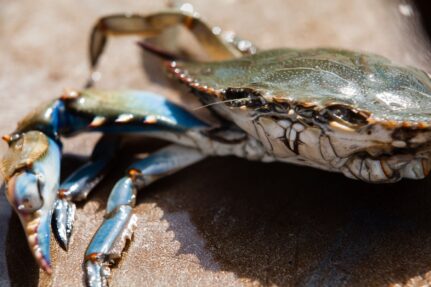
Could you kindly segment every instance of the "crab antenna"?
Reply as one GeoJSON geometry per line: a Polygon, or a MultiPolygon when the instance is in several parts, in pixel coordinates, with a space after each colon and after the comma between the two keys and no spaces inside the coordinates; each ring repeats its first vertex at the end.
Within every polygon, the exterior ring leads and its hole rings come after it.
{"type": "Polygon", "coordinates": [[[238,101],[238,102],[250,99],[248,97],[244,97],[244,98],[233,99],[229,100],[219,101],[211,103],[201,106],[191,109],[194,111],[204,108],[220,104],[227,103],[234,103],[238,101]]]}

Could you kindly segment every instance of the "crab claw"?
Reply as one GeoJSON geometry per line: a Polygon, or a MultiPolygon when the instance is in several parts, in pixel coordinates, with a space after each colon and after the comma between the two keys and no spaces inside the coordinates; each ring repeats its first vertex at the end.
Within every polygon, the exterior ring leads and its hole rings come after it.
{"type": "Polygon", "coordinates": [[[60,149],[57,143],[49,138],[44,134],[38,131],[31,131],[15,135],[9,143],[9,147],[6,153],[2,159],[0,167],[6,183],[6,197],[18,215],[23,226],[31,250],[37,262],[42,269],[48,273],[52,273],[50,253],[50,240],[52,212],[56,197],[59,179],[60,163],[60,149]]]}

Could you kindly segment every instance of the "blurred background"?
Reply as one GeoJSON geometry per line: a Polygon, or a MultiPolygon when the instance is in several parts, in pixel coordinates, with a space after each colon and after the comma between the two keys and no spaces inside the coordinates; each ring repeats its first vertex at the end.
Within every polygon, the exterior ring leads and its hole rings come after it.
{"type": "MultiPolygon", "coordinates": [[[[405,181],[390,185],[370,185],[347,179],[340,175],[290,165],[251,163],[231,157],[207,160],[170,177],[141,192],[136,210],[139,224],[134,240],[112,277],[112,286],[423,286],[431,283],[431,185],[428,181],[405,181]]],[[[189,1],[207,22],[235,32],[262,48],[289,47],[303,48],[324,46],[359,50],[381,54],[400,64],[416,66],[431,73],[430,58],[431,8],[426,0],[409,1],[393,0],[267,0],[235,0],[201,1],[189,1]]],[[[169,3],[162,1],[96,1],[0,0],[0,133],[4,134],[13,130],[17,121],[43,101],[57,97],[64,88],[81,88],[88,75],[87,50],[89,31],[98,17],[112,13],[149,13],[165,9],[169,3]]],[[[123,160],[108,178],[91,194],[88,203],[78,205],[75,230],[69,252],[65,253],[53,242],[54,274],[50,277],[40,273],[29,252],[17,217],[12,214],[2,191],[0,195],[0,286],[83,286],[81,263],[85,248],[102,219],[106,198],[115,181],[134,157],[125,151],[123,160]]],[[[160,62],[146,55],[144,66],[141,52],[136,45],[136,38],[120,38],[111,41],[100,65],[103,77],[98,85],[104,88],[144,89],[159,93],[190,108],[199,105],[184,89],[180,89],[165,78],[159,66],[160,62]]],[[[89,154],[98,135],[85,135],[65,141],[65,153],[85,156],[89,154]]],[[[62,174],[66,175],[86,159],[66,156],[62,174]]],[[[154,142],[145,142],[145,148],[154,148],[154,142]]]]}

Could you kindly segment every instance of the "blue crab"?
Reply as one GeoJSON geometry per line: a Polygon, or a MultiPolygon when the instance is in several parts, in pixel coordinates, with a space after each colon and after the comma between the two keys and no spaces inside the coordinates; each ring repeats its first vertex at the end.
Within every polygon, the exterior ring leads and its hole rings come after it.
{"type": "Polygon", "coordinates": [[[175,25],[182,25],[191,31],[208,54],[209,61],[205,62],[181,58],[146,43],[142,44],[144,48],[164,58],[168,74],[186,85],[217,117],[218,123],[206,123],[190,112],[158,95],[142,91],[105,91],[92,88],[66,91],[58,98],[46,103],[23,119],[13,133],[4,136],[8,149],[1,162],[1,171],[6,181],[6,196],[21,220],[34,257],[44,271],[51,273],[50,244],[51,228],[61,247],[67,249],[72,232],[75,208],[74,202],[85,199],[90,191],[103,177],[121,143],[120,134],[136,133],[165,140],[172,144],[133,164],[113,188],[107,203],[105,219],[93,238],[84,256],[84,269],[88,286],[107,286],[111,264],[119,259],[126,242],[131,238],[136,221],[133,211],[137,192],[153,182],[210,156],[233,155],[251,160],[287,162],[342,173],[351,178],[373,183],[391,183],[403,178],[420,179],[427,177],[431,167],[431,79],[426,73],[415,68],[397,66],[381,56],[335,49],[283,49],[259,51],[249,42],[235,38],[223,39],[217,35],[218,29],[212,29],[195,16],[179,12],[163,12],[146,16],[134,15],[116,15],[104,17],[97,22],[91,35],[90,52],[91,65],[95,69],[109,36],[134,34],[146,37],[158,36],[166,29],[175,25]],[[90,160],[60,184],[61,138],[84,132],[103,132],[90,160]]]}

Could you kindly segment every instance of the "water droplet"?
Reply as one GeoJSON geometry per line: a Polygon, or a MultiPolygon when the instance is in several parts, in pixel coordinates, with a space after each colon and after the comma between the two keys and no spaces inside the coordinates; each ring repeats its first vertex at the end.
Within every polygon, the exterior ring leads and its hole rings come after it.
{"type": "Polygon", "coordinates": [[[404,16],[409,17],[413,15],[414,13],[414,11],[411,5],[407,4],[400,4],[398,7],[400,13],[404,16]]]}

